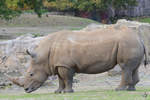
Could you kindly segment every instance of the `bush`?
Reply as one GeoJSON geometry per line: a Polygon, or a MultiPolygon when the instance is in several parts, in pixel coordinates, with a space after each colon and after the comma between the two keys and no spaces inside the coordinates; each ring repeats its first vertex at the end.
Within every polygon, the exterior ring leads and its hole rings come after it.
{"type": "Polygon", "coordinates": [[[21,12],[23,10],[34,10],[35,14],[36,12],[39,17],[40,17],[42,13],[42,9],[45,8],[52,10],[63,11],[74,11],[75,13],[78,12],[97,12],[103,12],[107,11],[108,7],[112,6],[113,8],[118,10],[122,9],[126,9],[128,6],[132,6],[136,5],[136,0],[0,0],[0,15],[1,19],[3,17],[7,19],[13,17],[14,14],[15,16],[18,11],[21,12]]]}

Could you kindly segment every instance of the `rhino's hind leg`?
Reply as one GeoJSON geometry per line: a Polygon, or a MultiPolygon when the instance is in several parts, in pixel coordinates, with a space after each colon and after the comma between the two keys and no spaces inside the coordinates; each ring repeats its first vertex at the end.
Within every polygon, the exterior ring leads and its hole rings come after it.
{"type": "Polygon", "coordinates": [[[122,76],[120,85],[116,88],[116,91],[120,91],[127,90],[127,86],[132,83],[132,71],[128,70],[122,70],[122,76]]]}
{"type": "Polygon", "coordinates": [[[75,72],[71,69],[70,69],[63,67],[58,67],[58,73],[61,78],[64,82],[65,88],[63,90],[64,93],[69,93],[74,92],[72,88],[73,79],[74,73],[75,72]]]}
{"type": "Polygon", "coordinates": [[[133,79],[132,84],[129,85],[127,89],[127,90],[131,91],[135,91],[135,89],[136,91],[135,86],[139,81],[138,68],[134,71],[133,70],[132,79],[133,79]]]}
{"type": "Polygon", "coordinates": [[[122,70],[122,76],[121,83],[117,89],[115,90],[124,90],[135,91],[135,86],[139,81],[138,70],[139,64],[140,66],[141,59],[132,59],[128,60],[124,65],[123,63],[119,64],[122,70]]]}
{"type": "Polygon", "coordinates": [[[59,84],[59,88],[54,92],[57,93],[62,93],[64,91],[65,85],[65,84],[62,78],[58,75],[59,84]]]}

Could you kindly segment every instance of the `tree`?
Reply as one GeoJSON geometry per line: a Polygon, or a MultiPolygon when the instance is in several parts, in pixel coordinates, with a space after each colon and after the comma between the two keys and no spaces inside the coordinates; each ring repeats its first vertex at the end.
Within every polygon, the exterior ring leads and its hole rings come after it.
{"type": "Polygon", "coordinates": [[[41,11],[43,8],[43,0],[0,0],[0,18],[8,20],[11,19],[16,16],[20,15],[22,12],[23,11],[26,9],[29,9],[34,10],[35,13],[40,17],[41,17],[41,11]]]}
{"type": "Polygon", "coordinates": [[[18,6],[21,8],[24,8],[26,5],[29,9],[34,10],[35,13],[40,17],[41,17],[43,6],[43,1],[45,0],[21,0],[18,2],[18,6]]]}
{"type": "Polygon", "coordinates": [[[4,0],[1,0],[0,3],[0,18],[2,18],[3,20],[3,18],[7,20],[13,18],[13,17],[18,15],[20,12],[19,10],[9,8],[6,2],[8,1],[4,0]]]}
{"type": "Polygon", "coordinates": [[[111,4],[112,4],[114,8],[119,9],[125,9],[130,6],[134,6],[137,5],[137,0],[111,0],[111,4]]]}
{"type": "Polygon", "coordinates": [[[51,10],[62,11],[70,11],[74,10],[74,2],[73,2],[70,0],[44,0],[44,7],[46,7],[51,10]]]}
{"type": "Polygon", "coordinates": [[[111,6],[115,9],[119,10],[120,9],[125,9],[129,6],[133,6],[136,5],[136,0],[0,0],[0,18],[10,19],[18,15],[23,11],[27,9],[35,10],[33,11],[40,17],[41,17],[42,11],[43,8],[47,8],[52,10],[63,11],[84,11],[88,12],[97,11],[105,11],[107,10],[109,6],[111,6]]]}

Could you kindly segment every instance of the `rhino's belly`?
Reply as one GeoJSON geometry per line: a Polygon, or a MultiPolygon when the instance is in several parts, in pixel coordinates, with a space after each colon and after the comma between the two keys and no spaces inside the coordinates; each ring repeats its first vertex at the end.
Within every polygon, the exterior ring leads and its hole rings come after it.
{"type": "Polygon", "coordinates": [[[113,67],[117,64],[113,63],[106,63],[108,62],[104,63],[100,62],[95,64],[85,66],[81,68],[78,72],[80,73],[93,74],[102,73],[107,71],[113,68],[115,68],[113,67]]]}

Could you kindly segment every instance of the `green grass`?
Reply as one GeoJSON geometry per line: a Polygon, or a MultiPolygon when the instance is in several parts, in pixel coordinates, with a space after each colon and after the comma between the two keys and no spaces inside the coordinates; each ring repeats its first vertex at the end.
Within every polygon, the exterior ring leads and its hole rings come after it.
{"type": "Polygon", "coordinates": [[[146,98],[145,96],[145,92],[149,92],[150,90],[150,89],[146,89],[140,88],[137,91],[133,92],[125,91],[117,92],[113,90],[103,90],[105,89],[99,90],[95,90],[78,92],[67,94],[61,94],[47,93],[35,94],[37,93],[25,94],[27,93],[21,94],[17,94],[13,95],[9,94],[0,94],[0,100],[150,100],[150,96],[148,94],[146,98]]]}
{"type": "Polygon", "coordinates": [[[146,23],[150,23],[150,17],[135,17],[137,18],[132,18],[132,20],[136,20],[137,21],[146,23]]]}

